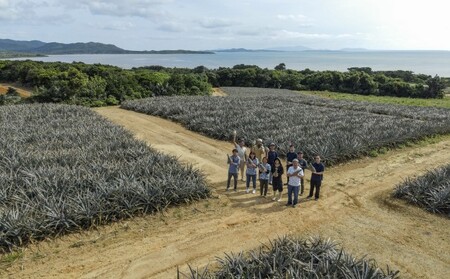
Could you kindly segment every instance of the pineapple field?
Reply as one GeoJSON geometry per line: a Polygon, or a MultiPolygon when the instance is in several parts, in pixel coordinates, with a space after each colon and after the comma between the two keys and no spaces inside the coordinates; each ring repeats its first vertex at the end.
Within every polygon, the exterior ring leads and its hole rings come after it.
{"type": "Polygon", "coordinates": [[[245,138],[248,146],[257,138],[263,138],[267,147],[270,142],[278,144],[280,153],[285,155],[291,143],[304,152],[307,159],[311,159],[316,154],[320,154],[328,165],[346,161],[376,152],[381,148],[392,147],[410,141],[414,141],[437,134],[445,134],[450,132],[450,110],[441,108],[410,107],[362,102],[342,101],[321,98],[287,90],[251,88],[223,88],[229,97],[185,97],[181,96],[149,98],[124,102],[121,107],[127,109],[169,119],[182,124],[188,129],[219,140],[229,140],[231,131],[236,130],[239,137],[245,138]]]}
{"type": "Polygon", "coordinates": [[[391,271],[388,267],[386,272],[380,269],[373,260],[362,258],[356,258],[348,254],[334,242],[329,239],[322,239],[318,237],[307,239],[292,237],[281,237],[255,250],[251,251],[245,254],[241,252],[237,254],[228,254],[223,258],[217,260],[218,267],[214,270],[204,269],[190,269],[190,273],[186,274],[178,272],[177,278],[198,279],[202,279],[251,278],[338,278],[349,279],[356,278],[389,279],[397,278],[398,271],[391,271]]]}
{"type": "MultiPolygon", "coordinates": [[[[450,233],[448,219],[432,214],[392,197],[392,189],[406,178],[422,173],[434,166],[448,164],[450,157],[450,136],[443,136],[424,144],[410,145],[370,158],[364,156],[377,149],[394,146],[435,134],[448,134],[448,110],[413,108],[352,102],[330,101],[289,91],[241,88],[224,88],[228,96],[197,98],[164,97],[125,103],[131,106],[145,105],[146,113],[112,107],[93,110],[73,106],[47,105],[6,106],[0,108],[0,140],[2,156],[0,162],[1,185],[9,185],[0,189],[0,221],[2,250],[13,252],[0,255],[0,278],[174,278],[177,274],[181,278],[247,278],[327,278],[398,278],[397,269],[402,278],[446,278],[448,274],[448,257],[450,233]],[[346,162],[327,169],[319,203],[300,197],[299,207],[294,209],[242,191],[244,183],[238,182],[239,193],[225,193],[226,155],[233,147],[229,141],[233,128],[250,143],[257,137],[263,137],[266,143],[276,140],[282,153],[290,141],[308,153],[323,152],[329,164],[346,162]],[[234,115],[242,110],[244,117],[236,120],[234,115]],[[327,145],[326,149],[318,149],[318,143],[327,145]],[[255,103],[270,113],[254,108],[255,103]],[[316,144],[306,137],[318,138],[316,144]],[[348,144],[338,138],[346,137],[348,144]],[[316,115],[324,119],[317,122],[316,115]]],[[[310,172],[306,171],[307,189],[310,172]]]]}
{"type": "Polygon", "coordinates": [[[41,104],[41,105],[0,106],[0,251],[8,251],[15,247],[50,237],[93,227],[138,215],[159,211],[171,205],[183,203],[208,197],[209,192],[202,173],[190,166],[182,166],[175,157],[165,155],[147,146],[144,142],[134,139],[132,135],[122,128],[112,124],[88,108],[64,105],[41,104]]]}
{"type": "Polygon", "coordinates": [[[394,197],[406,200],[407,201],[418,206],[422,207],[431,212],[441,214],[450,218],[450,164],[431,170],[420,176],[414,179],[410,178],[399,184],[394,191],[394,197]]]}

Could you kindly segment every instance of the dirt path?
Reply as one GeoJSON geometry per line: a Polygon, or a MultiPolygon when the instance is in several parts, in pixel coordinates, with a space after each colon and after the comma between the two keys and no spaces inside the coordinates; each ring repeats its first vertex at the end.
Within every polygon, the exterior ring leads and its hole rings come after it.
{"type": "Polygon", "coordinates": [[[206,172],[214,189],[214,198],[190,205],[170,209],[162,215],[147,216],[102,227],[95,231],[66,236],[27,248],[20,259],[11,264],[0,276],[10,276],[16,278],[175,278],[177,265],[186,272],[188,263],[195,267],[213,263],[216,256],[223,256],[225,252],[247,250],[258,246],[280,235],[295,234],[306,236],[319,234],[337,240],[353,255],[375,258],[382,268],[389,264],[391,268],[401,270],[402,278],[450,278],[450,220],[431,214],[389,197],[394,185],[409,176],[421,174],[425,170],[450,162],[450,136],[432,145],[411,147],[389,153],[379,157],[362,159],[327,170],[321,201],[303,201],[296,209],[284,207],[284,202],[278,203],[242,192],[226,194],[224,188],[226,161],[224,155],[231,148],[230,144],[210,139],[186,130],[177,124],[157,118],[115,108],[103,108],[97,110],[100,114],[125,127],[157,149],[179,156],[182,161],[194,162],[206,172]]]}

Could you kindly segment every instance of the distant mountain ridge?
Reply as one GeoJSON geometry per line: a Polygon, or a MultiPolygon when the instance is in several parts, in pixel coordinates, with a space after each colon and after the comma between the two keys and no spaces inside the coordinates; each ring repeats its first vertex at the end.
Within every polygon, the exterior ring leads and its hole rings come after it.
{"type": "Polygon", "coordinates": [[[278,50],[264,49],[255,49],[237,48],[232,48],[230,49],[216,49],[211,51],[216,52],[279,52],[278,50]]]}
{"type": "Polygon", "coordinates": [[[96,42],[80,43],[82,42],[65,44],[55,42],[47,43],[35,40],[31,41],[19,41],[7,39],[0,39],[0,51],[7,51],[42,54],[52,55],[65,54],[173,54],[177,53],[188,54],[213,54],[213,52],[205,51],[177,50],[164,50],[158,51],[154,50],[148,51],[133,51],[120,48],[112,44],[105,44],[96,42]]]}

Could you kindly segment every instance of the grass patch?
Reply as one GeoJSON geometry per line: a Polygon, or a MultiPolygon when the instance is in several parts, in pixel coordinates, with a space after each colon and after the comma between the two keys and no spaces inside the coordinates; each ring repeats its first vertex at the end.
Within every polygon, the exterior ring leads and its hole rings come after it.
{"type": "Polygon", "coordinates": [[[362,95],[352,94],[346,93],[342,93],[323,91],[300,91],[303,93],[311,95],[323,97],[336,100],[362,101],[377,103],[392,104],[410,106],[435,107],[446,108],[450,108],[450,96],[446,95],[443,99],[425,99],[417,98],[395,97],[386,96],[362,95]]]}
{"type": "Polygon", "coordinates": [[[5,267],[9,266],[18,260],[23,258],[24,256],[24,255],[23,251],[17,250],[19,251],[13,251],[4,255],[0,256],[0,267],[5,267]]]}

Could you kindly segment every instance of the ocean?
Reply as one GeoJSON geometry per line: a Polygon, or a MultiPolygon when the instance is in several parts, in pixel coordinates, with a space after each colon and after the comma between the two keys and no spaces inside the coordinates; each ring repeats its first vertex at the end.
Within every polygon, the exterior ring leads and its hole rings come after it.
{"type": "Polygon", "coordinates": [[[90,64],[98,63],[107,64],[129,69],[135,67],[158,65],[166,67],[175,67],[194,68],[201,65],[211,69],[222,67],[231,67],[238,64],[256,65],[260,67],[272,69],[280,63],[285,63],[288,69],[302,70],[308,68],[312,70],[330,70],[345,71],[350,67],[370,67],[374,70],[407,70],[419,74],[438,75],[442,77],[450,77],[450,51],[363,51],[359,52],[343,51],[302,51],[298,52],[218,52],[214,54],[101,54],[79,55],[51,55],[47,57],[21,58],[16,60],[32,59],[37,61],[54,62],[58,61],[70,63],[74,61],[90,64]]]}

